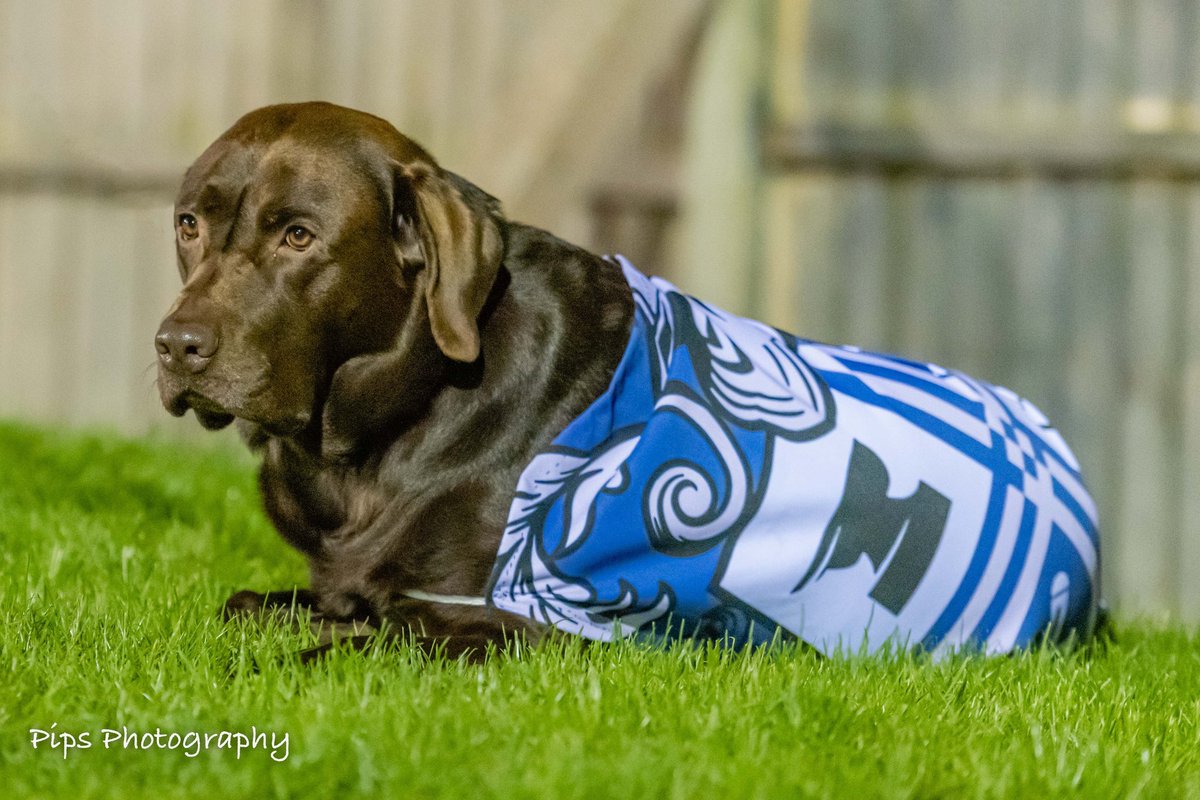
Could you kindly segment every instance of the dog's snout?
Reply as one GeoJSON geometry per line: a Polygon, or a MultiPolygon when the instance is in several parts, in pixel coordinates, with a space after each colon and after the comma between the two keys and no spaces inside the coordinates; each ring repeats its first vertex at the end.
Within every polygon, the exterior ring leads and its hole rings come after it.
{"type": "Polygon", "coordinates": [[[207,325],[195,322],[180,322],[172,319],[168,319],[162,323],[155,339],[159,360],[164,367],[174,372],[195,374],[201,372],[206,368],[218,349],[219,339],[216,330],[207,325]]]}

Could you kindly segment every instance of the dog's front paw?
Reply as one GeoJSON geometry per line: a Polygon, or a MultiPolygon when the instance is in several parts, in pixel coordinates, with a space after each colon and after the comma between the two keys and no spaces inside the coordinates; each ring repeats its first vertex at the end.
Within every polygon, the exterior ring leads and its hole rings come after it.
{"type": "Polygon", "coordinates": [[[222,612],[222,616],[225,621],[230,621],[235,619],[255,617],[259,616],[263,611],[265,603],[265,595],[249,590],[241,590],[233,594],[225,601],[222,612]]]}
{"type": "Polygon", "coordinates": [[[241,590],[231,595],[223,605],[222,616],[225,621],[244,619],[260,620],[268,616],[275,616],[284,619],[294,619],[304,612],[311,612],[317,607],[317,596],[309,590],[294,589],[260,593],[249,590],[241,590]]]}

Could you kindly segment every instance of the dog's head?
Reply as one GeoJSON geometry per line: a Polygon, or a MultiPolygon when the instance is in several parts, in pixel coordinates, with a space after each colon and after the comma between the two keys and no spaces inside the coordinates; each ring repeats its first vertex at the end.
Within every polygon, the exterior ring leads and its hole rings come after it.
{"type": "Polygon", "coordinates": [[[175,208],[176,249],[183,288],[157,332],[158,384],[162,403],[176,416],[192,408],[203,425],[218,429],[238,417],[278,435],[296,433],[311,423],[338,368],[356,357],[395,349],[415,318],[445,359],[472,363],[481,351],[478,318],[496,277],[503,254],[502,225],[498,203],[482,191],[443,169],[419,146],[379,118],[322,102],[267,107],[244,116],[202,154],[185,175],[175,208]]]}

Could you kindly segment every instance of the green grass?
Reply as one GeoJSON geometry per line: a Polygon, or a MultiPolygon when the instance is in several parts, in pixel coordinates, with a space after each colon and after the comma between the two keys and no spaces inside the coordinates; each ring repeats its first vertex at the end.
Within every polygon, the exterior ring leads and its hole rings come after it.
{"type": "Polygon", "coordinates": [[[825,660],[789,648],[739,653],[690,646],[655,651],[628,643],[584,649],[569,641],[472,666],[399,652],[342,653],[320,666],[303,668],[287,656],[309,642],[282,629],[257,634],[219,624],[215,610],[234,589],[304,585],[304,564],[279,541],[261,514],[250,459],[227,449],[44,431],[0,424],[0,675],[0,795],[7,797],[285,797],[308,791],[312,796],[586,798],[835,797],[1200,797],[1200,644],[1194,631],[1119,625],[1119,643],[1093,654],[1041,652],[1003,659],[962,658],[935,665],[916,658],[825,660]],[[182,750],[103,748],[100,731],[124,727],[139,732],[269,731],[288,735],[288,759],[276,764],[265,750],[207,750],[189,758],[182,750]],[[91,749],[32,748],[31,728],[90,734],[91,749]]]}

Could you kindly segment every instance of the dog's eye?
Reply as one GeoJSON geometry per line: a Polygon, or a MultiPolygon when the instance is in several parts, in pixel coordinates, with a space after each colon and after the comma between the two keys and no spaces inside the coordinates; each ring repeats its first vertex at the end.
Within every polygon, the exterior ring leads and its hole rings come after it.
{"type": "Polygon", "coordinates": [[[198,227],[198,223],[195,217],[190,214],[181,214],[178,219],[178,231],[181,238],[188,241],[196,239],[199,234],[198,227]]]}
{"type": "Polygon", "coordinates": [[[314,236],[309,230],[301,226],[292,226],[287,229],[285,236],[285,241],[288,246],[295,250],[302,251],[308,248],[312,243],[314,236]]]}

